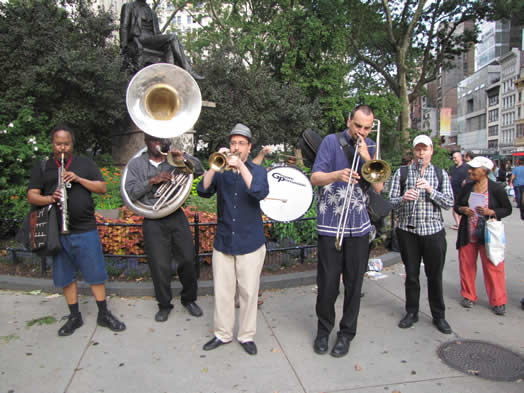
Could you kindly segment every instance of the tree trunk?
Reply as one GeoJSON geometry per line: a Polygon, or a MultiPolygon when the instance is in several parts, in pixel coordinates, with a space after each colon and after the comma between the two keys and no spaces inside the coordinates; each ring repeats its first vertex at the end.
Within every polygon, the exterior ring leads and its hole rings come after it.
{"type": "Polygon", "coordinates": [[[399,97],[401,104],[401,110],[399,120],[399,129],[402,142],[409,142],[409,133],[408,129],[411,127],[410,114],[410,110],[407,84],[406,73],[400,66],[399,68],[398,73],[399,79],[399,97]]]}

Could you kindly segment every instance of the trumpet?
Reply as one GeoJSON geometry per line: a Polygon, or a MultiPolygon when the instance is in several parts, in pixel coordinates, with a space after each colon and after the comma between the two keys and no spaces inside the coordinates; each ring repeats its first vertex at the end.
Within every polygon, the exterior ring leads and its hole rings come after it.
{"type": "Polygon", "coordinates": [[[230,167],[227,163],[227,159],[232,156],[236,156],[239,157],[241,153],[237,152],[233,153],[229,152],[230,153],[224,153],[216,152],[211,154],[209,158],[209,168],[217,172],[223,172],[229,170],[233,170],[236,174],[236,169],[230,167]]]}

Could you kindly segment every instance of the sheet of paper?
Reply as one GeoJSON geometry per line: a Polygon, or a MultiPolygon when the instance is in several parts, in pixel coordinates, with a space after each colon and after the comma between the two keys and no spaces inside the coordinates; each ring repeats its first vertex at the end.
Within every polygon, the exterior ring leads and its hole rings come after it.
{"type": "Polygon", "coordinates": [[[482,193],[471,192],[469,199],[469,207],[474,210],[475,210],[476,207],[484,207],[485,203],[485,195],[482,193]]]}

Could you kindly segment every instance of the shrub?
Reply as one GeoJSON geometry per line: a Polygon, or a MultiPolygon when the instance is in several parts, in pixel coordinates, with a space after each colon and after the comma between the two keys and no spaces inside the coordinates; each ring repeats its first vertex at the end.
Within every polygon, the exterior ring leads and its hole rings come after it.
{"type": "Polygon", "coordinates": [[[122,173],[121,169],[110,166],[108,167],[102,167],[101,170],[103,177],[107,184],[107,191],[104,195],[98,194],[92,194],[96,209],[115,209],[123,207],[123,201],[121,197],[120,188],[121,177],[122,173]]]}

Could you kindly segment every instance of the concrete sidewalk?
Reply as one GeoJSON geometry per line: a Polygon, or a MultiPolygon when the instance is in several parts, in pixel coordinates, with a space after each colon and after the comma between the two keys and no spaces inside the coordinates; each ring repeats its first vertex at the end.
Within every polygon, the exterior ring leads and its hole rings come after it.
{"type": "MultiPolygon", "coordinates": [[[[157,303],[150,297],[133,297],[111,296],[109,302],[111,310],[127,324],[127,331],[118,334],[96,326],[96,305],[91,297],[82,296],[79,301],[85,324],[70,337],[57,337],[57,331],[62,322],[28,327],[26,322],[51,315],[58,320],[68,312],[63,297],[46,293],[31,294],[25,291],[2,290],[0,296],[0,392],[26,393],[161,392],[201,393],[226,392],[296,393],[393,392],[524,392],[524,382],[495,382],[464,374],[449,367],[438,358],[436,350],[443,343],[457,338],[481,340],[499,344],[524,356],[524,311],[520,309],[520,300],[524,293],[524,225],[516,210],[513,215],[505,220],[508,243],[506,263],[508,296],[507,315],[503,317],[496,316],[489,310],[481,271],[477,281],[479,300],[473,309],[465,310],[460,305],[458,262],[455,247],[456,231],[447,230],[448,257],[444,275],[444,290],[447,309],[446,317],[454,331],[452,335],[441,334],[433,327],[427,301],[425,282],[422,292],[420,321],[412,328],[404,330],[396,326],[404,312],[403,265],[397,264],[384,269],[385,279],[365,281],[357,335],[347,356],[339,359],[327,355],[319,356],[312,351],[312,342],[316,331],[315,302],[316,290],[313,284],[290,288],[268,290],[264,292],[264,303],[259,312],[257,338],[258,356],[248,356],[236,341],[210,352],[202,351],[202,345],[212,337],[213,315],[213,297],[209,295],[200,296],[198,302],[204,311],[204,317],[193,318],[180,306],[179,298],[175,298],[175,308],[166,323],[153,322],[157,303]]],[[[451,225],[451,213],[446,213],[447,225],[451,225]]],[[[341,313],[341,299],[337,303],[337,316],[341,313]]],[[[329,345],[335,342],[333,333],[329,345]]]]}

